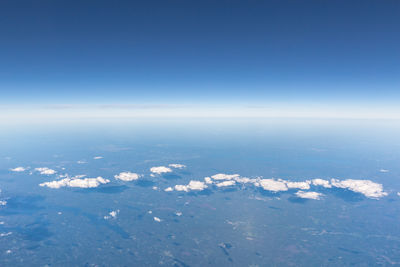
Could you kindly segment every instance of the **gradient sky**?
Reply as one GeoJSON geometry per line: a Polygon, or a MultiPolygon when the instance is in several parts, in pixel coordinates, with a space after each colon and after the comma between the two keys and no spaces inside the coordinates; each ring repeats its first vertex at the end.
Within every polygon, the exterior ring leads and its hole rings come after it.
{"type": "Polygon", "coordinates": [[[29,1],[3,0],[0,4],[0,105],[35,104],[129,104],[153,103],[170,104],[217,103],[244,103],[252,105],[267,105],[273,103],[312,103],[332,105],[339,104],[396,106],[400,99],[400,1],[282,1],[186,1],[91,1],[33,0],[29,1]]]}

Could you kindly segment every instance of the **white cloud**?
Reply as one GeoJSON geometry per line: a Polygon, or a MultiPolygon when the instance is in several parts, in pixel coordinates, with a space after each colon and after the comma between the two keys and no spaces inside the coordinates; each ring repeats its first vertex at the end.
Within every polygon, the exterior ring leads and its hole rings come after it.
{"type": "Polygon", "coordinates": [[[167,166],[174,168],[182,169],[186,167],[186,165],[180,164],[170,164],[167,166]]]}
{"type": "Polygon", "coordinates": [[[7,201],[3,200],[0,201],[0,206],[5,206],[7,203],[7,201]]]}
{"type": "Polygon", "coordinates": [[[174,187],[176,191],[184,191],[188,192],[189,190],[187,185],[175,185],[175,187],[174,187]]]}
{"type": "Polygon", "coordinates": [[[255,185],[261,187],[265,190],[274,192],[283,191],[287,191],[288,189],[285,182],[283,180],[265,179],[261,179],[255,183],[255,185]]]}
{"type": "Polygon", "coordinates": [[[349,179],[340,181],[340,180],[335,179],[331,179],[331,184],[335,187],[342,188],[350,190],[354,192],[360,193],[369,198],[377,198],[375,199],[385,196],[387,196],[387,193],[383,191],[383,187],[382,184],[375,183],[369,180],[359,180],[349,179]]]}
{"type": "Polygon", "coordinates": [[[132,181],[136,180],[140,178],[140,175],[136,173],[128,172],[122,172],[119,174],[114,176],[115,178],[116,179],[124,181],[132,181]]]}
{"type": "Polygon", "coordinates": [[[157,217],[152,218],[155,220],[153,221],[159,222],[163,221],[159,218],[157,217]]]}
{"type": "Polygon", "coordinates": [[[164,189],[165,192],[169,192],[173,191],[173,188],[171,187],[166,187],[168,188],[164,189]]]}
{"type": "Polygon", "coordinates": [[[210,177],[215,180],[230,180],[232,179],[239,178],[240,175],[238,174],[233,174],[231,175],[225,174],[219,173],[221,174],[216,174],[210,177]]]}
{"type": "Polygon", "coordinates": [[[22,172],[26,170],[26,168],[22,167],[17,167],[9,170],[12,170],[10,171],[17,172],[22,172]]]}
{"type": "Polygon", "coordinates": [[[157,166],[159,167],[154,167],[150,168],[150,171],[153,173],[159,174],[172,172],[172,169],[164,166],[157,166]]]}
{"type": "Polygon", "coordinates": [[[322,186],[326,188],[331,188],[332,186],[328,180],[321,179],[317,178],[318,179],[313,179],[312,182],[313,185],[316,186],[322,186]]]}
{"type": "Polygon", "coordinates": [[[207,188],[207,186],[204,182],[191,180],[188,185],[188,188],[191,190],[203,190],[207,188]]]}
{"type": "Polygon", "coordinates": [[[48,182],[45,182],[38,185],[44,187],[46,187],[45,186],[56,189],[63,187],[71,187],[88,188],[92,188],[97,187],[102,184],[106,184],[110,182],[108,179],[105,179],[99,176],[100,177],[94,178],[86,178],[82,179],[74,177],[70,178],[65,178],[61,180],[57,180],[48,182]]]}
{"type": "Polygon", "coordinates": [[[237,183],[233,180],[227,180],[229,181],[224,181],[216,184],[217,187],[223,187],[232,186],[236,184],[237,183]]]}
{"type": "Polygon", "coordinates": [[[400,192],[398,192],[397,195],[400,196],[400,192]]]}
{"type": "Polygon", "coordinates": [[[298,191],[296,194],[297,197],[306,199],[310,199],[319,200],[320,198],[323,194],[316,192],[312,192],[298,191]]]}
{"type": "Polygon", "coordinates": [[[69,186],[69,182],[72,180],[69,178],[65,178],[61,180],[49,181],[51,182],[45,182],[38,185],[43,187],[46,186],[50,188],[54,188],[57,189],[63,187],[69,186]]]}
{"type": "Polygon", "coordinates": [[[175,190],[178,191],[183,191],[187,192],[191,190],[195,190],[199,191],[203,190],[208,187],[207,186],[204,182],[199,181],[191,180],[188,185],[175,185],[175,190]]]}
{"type": "Polygon", "coordinates": [[[175,215],[178,216],[182,216],[182,212],[175,212],[175,215]]]}
{"type": "Polygon", "coordinates": [[[104,219],[108,219],[112,218],[115,219],[119,213],[120,211],[119,209],[114,211],[109,212],[109,216],[104,216],[104,219]]]}
{"type": "Polygon", "coordinates": [[[12,234],[12,232],[7,232],[5,233],[0,233],[0,237],[3,237],[8,236],[12,234]]]}
{"type": "Polygon", "coordinates": [[[98,160],[99,159],[103,159],[103,157],[101,156],[97,156],[93,157],[93,159],[98,160]]]}
{"type": "Polygon", "coordinates": [[[380,172],[384,173],[388,173],[390,171],[386,169],[380,169],[380,172]]]}
{"type": "Polygon", "coordinates": [[[86,164],[87,162],[86,161],[82,161],[80,160],[76,162],[79,164],[86,164]]]}
{"type": "Polygon", "coordinates": [[[205,177],[204,179],[206,184],[212,184],[213,182],[211,178],[209,177],[205,177]]]}
{"type": "Polygon", "coordinates": [[[293,189],[293,188],[306,190],[310,189],[310,181],[300,182],[293,182],[287,181],[286,184],[289,189],[293,189]]]}
{"type": "Polygon", "coordinates": [[[239,183],[253,183],[253,184],[257,182],[257,179],[252,179],[245,177],[237,177],[239,178],[234,178],[235,181],[239,183]]]}
{"type": "Polygon", "coordinates": [[[56,171],[52,169],[50,169],[46,167],[43,167],[39,168],[35,168],[36,171],[40,172],[40,174],[47,175],[52,175],[56,173],[56,171]]]}

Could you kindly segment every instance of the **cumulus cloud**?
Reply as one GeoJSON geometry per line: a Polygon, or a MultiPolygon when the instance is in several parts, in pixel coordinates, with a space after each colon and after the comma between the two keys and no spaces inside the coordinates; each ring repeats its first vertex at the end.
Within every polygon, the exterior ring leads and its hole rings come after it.
{"type": "Polygon", "coordinates": [[[203,182],[199,181],[191,180],[188,185],[175,185],[175,190],[178,191],[183,191],[187,192],[192,190],[196,190],[199,191],[203,190],[207,188],[207,185],[203,182]]]}
{"type": "Polygon", "coordinates": [[[386,169],[380,169],[380,172],[384,173],[388,173],[390,171],[386,169]]]}
{"type": "Polygon", "coordinates": [[[152,173],[159,174],[172,172],[172,169],[164,166],[157,166],[159,167],[154,167],[150,168],[150,170],[152,173]]]}
{"type": "Polygon", "coordinates": [[[98,160],[99,159],[103,159],[103,157],[101,156],[97,156],[93,157],[93,159],[98,160]]]}
{"type": "Polygon", "coordinates": [[[281,180],[267,179],[261,179],[255,183],[256,186],[261,187],[265,190],[275,192],[283,191],[287,191],[288,189],[287,185],[286,185],[285,181],[281,180]]]}
{"type": "Polygon", "coordinates": [[[153,217],[154,221],[159,222],[163,221],[161,219],[157,217],[153,217]]]}
{"type": "Polygon", "coordinates": [[[136,180],[140,178],[140,175],[136,173],[128,172],[122,172],[119,174],[114,176],[115,178],[116,179],[124,181],[132,181],[136,180]]]}
{"type": "Polygon", "coordinates": [[[360,193],[369,198],[375,198],[377,199],[381,197],[387,196],[387,193],[383,191],[383,187],[382,184],[380,184],[373,182],[369,180],[359,180],[349,179],[340,181],[340,180],[335,179],[331,179],[331,185],[338,188],[342,188],[350,190],[354,192],[360,193]]]}
{"type": "Polygon", "coordinates": [[[43,167],[39,168],[35,168],[35,172],[36,171],[40,172],[40,174],[47,175],[52,175],[56,173],[56,171],[52,169],[46,167],[43,167]]]}
{"type": "Polygon", "coordinates": [[[316,192],[310,192],[302,191],[298,191],[296,194],[297,197],[306,199],[310,199],[319,200],[323,194],[316,192]]]}
{"type": "MultiPolygon", "coordinates": [[[[192,181],[187,185],[177,185],[164,189],[164,191],[169,192],[175,190],[188,192],[192,190],[204,190],[209,185],[214,184],[218,187],[234,186],[239,183],[242,184],[252,184],[257,187],[260,187],[267,191],[276,192],[288,191],[290,189],[299,189],[295,196],[302,198],[319,199],[323,194],[316,192],[304,191],[310,189],[311,186],[329,188],[335,187],[353,191],[353,192],[360,193],[369,198],[379,198],[388,195],[384,191],[382,185],[368,180],[352,180],[354,179],[340,180],[335,179],[327,180],[318,178],[310,180],[300,181],[289,181],[281,179],[263,179],[262,177],[252,178],[242,177],[238,174],[229,174],[219,173],[209,177],[205,177],[204,182],[200,181],[192,181]]],[[[166,168],[169,173],[169,168],[162,166],[158,167],[154,167],[150,170],[154,173],[164,173],[166,168]]]]}
{"type": "Polygon", "coordinates": [[[225,174],[219,173],[221,174],[216,174],[210,177],[215,180],[231,180],[237,178],[241,177],[240,176],[239,174],[235,174],[229,175],[230,174],[225,174]]]}
{"type": "Polygon", "coordinates": [[[216,184],[217,187],[223,187],[232,186],[236,184],[237,183],[233,180],[227,180],[229,181],[224,181],[216,184]]]}
{"type": "Polygon", "coordinates": [[[310,189],[310,183],[311,183],[310,181],[298,182],[293,182],[287,181],[286,184],[289,189],[301,189],[306,190],[310,189]]]}
{"type": "Polygon", "coordinates": [[[10,169],[11,171],[16,172],[22,172],[26,170],[26,168],[22,167],[18,167],[10,169]]]}
{"type": "Polygon", "coordinates": [[[316,186],[321,186],[327,188],[331,188],[332,186],[328,180],[321,179],[317,178],[318,179],[313,179],[312,182],[313,185],[316,186]]]}
{"type": "Polygon", "coordinates": [[[173,168],[182,169],[186,167],[186,165],[180,164],[169,164],[168,166],[173,168]]]}
{"type": "Polygon", "coordinates": [[[57,189],[63,187],[68,187],[89,188],[94,188],[99,186],[102,184],[106,184],[110,182],[110,180],[100,177],[100,176],[96,178],[84,178],[84,179],[73,177],[69,177],[59,180],[52,181],[39,184],[39,186],[52,188],[57,189]]]}

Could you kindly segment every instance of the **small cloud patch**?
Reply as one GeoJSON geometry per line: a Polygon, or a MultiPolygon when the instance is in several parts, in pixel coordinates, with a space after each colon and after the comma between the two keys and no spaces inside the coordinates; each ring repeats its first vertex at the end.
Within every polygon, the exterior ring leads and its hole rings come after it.
{"type": "Polygon", "coordinates": [[[152,173],[159,174],[168,173],[172,172],[172,169],[164,166],[157,166],[159,167],[154,167],[150,168],[150,170],[152,173]]]}
{"type": "Polygon", "coordinates": [[[186,165],[180,164],[170,164],[167,166],[174,168],[181,169],[186,168],[186,165]]]}
{"type": "Polygon", "coordinates": [[[192,190],[201,191],[207,188],[207,185],[203,182],[199,181],[191,180],[188,185],[175,185],[175,190],[178,191],[183,191],[188,192],[192,190]]]}
{"type": "Polygon", "coordinates": [[[241,177],[240,176],[239,174],[235,174],[229,175],[230,174],[225,174],[219,173],[221,174],[216,174],[210,177],[215,180],[231,180],[237,178],[241,177]]]}
{"type": "Polygon", "coordinates": [[[312,182],[313,185],[316,186],[321,186],[327,188],[332,188],[332,186],[328,180],[321,179],[317,178],[318,179],[313,179],[312,182]]]}
{"type": "Polygon", "coordinates": [[[293,182],[287,181],[289,182],[286,182],[287,187],[290,189],[299,189],[306,190],[310,189],[310,183],[311,183],[310,181],[300,182],[293,182]]]}
{"type": "Polygon", "coordinates": [[[335,179],[331,179],[331,182],[332,186],[339,188],[347,189],[357,193],[360,193],[369,198],[373,198],[377,199],[388,195],[387,193],[383,191],[383,187],[382,184],[380,184],[373,182],[369,180],[359,180],[349,179],[340,181],[340,180],[335,179]]]}
{"type": "Polygon", "coordinates": [[[8,236],[12,234],[12,232],[7,232],[5,233],[0,233],[0,237],[3,237],[8,236]]]}
{"type": "Polygon", "coordinates": [[[124,181],[131,181],[138,180],[140,177],[140,175],[136,173],[128,172],[122,172],[119,174],[114,176],[115,178],[116,179],[124,181]]]}
{"type": "Polygon", "coordinates": [[[27,169],[23,167],[17,167],[15,168],[10,169],[11,171],[16,172],[23,172],[27,169]]]}
{"type": "Polygon", "coordinates": [[[214,184],[218,187],[226,187],[235,185],[237,183],[233,180],[227,180],[229,181],[225,181],[218,183],[214,184]]]}
{"type": "Polygon", "coordinates": [[[99,186],[102,184],[106,184],[110,182],[110,180],[102,178],[100,176],[96,178],[84,178],[84,179],[73,177],[69,177],[59,180],[52,181],[39,184],[39,186],[52,188],[54,189],[58,189],[62,187],[67,187],[88,188],[94,188],[99,186]]]}
{"type": "Polygon", "coordinates": [[[45,175],[52,175],[56,173],[56,171],[52,169],[46,167],[43,167],[39,168],[35,168],[35,172],[36,171],[40,172],[40,174],[45,175]]]}
{"type": "Polygon", "coordinates": [[[114,219],[117,218],[117,214],[118,215],[120,211],[119,209],[114,211],[109,212],[109,215],[105,216],[104,215],[104,219],[112,219],[110,218],[114,219]]]}
{"type": "Polygon", "coordinates": [[[268,191],[276,192],[283,191],[287,191],[288,189],[287,185],[286,185],[285,181],[281,180],[282,179],[277,180],[273,179],[261,179],[255,183],[256,186],[261,187],[265,190],[268,191]]]}
{"type": "Polygon", "coordinates": [[[297,197],[305,199],[309,199],[320,200],[321,196],[323,195],[322,193],[314,192],[298,191],[296,194],[297,197]]]}
{"type": "Polygon", "coordinates": [[[209,177],[205,177],[204,180],[206,184],[212,184],[213,182],[211,178],[209,177]]]}

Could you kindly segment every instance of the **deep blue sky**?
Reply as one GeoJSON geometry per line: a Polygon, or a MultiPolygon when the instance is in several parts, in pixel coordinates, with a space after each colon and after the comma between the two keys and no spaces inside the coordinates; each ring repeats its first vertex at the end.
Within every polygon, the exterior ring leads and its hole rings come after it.
{"type": "Polygon", "coordinates": [[[396,104],[400,98],[400,1],[320,1],[171,1],[88,1],[34,0],[30,1],[2,0],[0,4],[0,76],[1,104],[30,103],[221,103],[241,102],[260,104],[275,102],[364,103],[376,101],[383,105],[396,104]]]}

